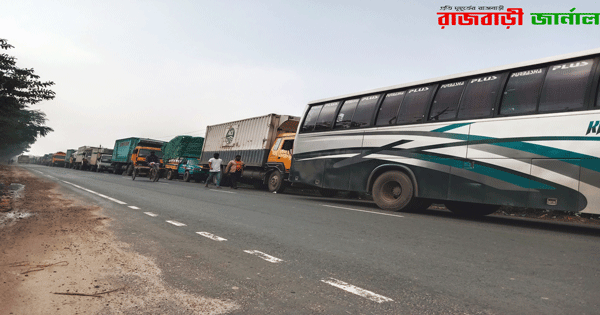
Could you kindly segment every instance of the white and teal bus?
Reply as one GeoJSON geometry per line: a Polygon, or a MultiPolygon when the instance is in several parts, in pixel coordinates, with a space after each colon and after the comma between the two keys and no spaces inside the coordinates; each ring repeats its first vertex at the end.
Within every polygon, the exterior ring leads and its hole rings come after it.
{"type": "Polygon", "coordinates": [[[315,186],[324,191],[351,191],[371,193],[379,208],[396,211],[414,211],[426,208],[433,202],[445,204],[454,213],[465,215],[485,215],[494,212],[502,205],[600,214],[600,48],[577,53],[405,84],[311,102],[307,106],[295,139],[290,181],[315,186]]]}

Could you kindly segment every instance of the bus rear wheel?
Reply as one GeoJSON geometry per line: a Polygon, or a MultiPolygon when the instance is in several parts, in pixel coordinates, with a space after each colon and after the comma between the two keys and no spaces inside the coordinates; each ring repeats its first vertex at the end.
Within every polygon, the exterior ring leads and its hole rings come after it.
{"type": "Polygon", "coordinates": [[[413,197],[414,195],[414,186],[409,176],[401,171],[389,171],[380,175],[374,182],[372,194],[374,200],[379,207],[385,210],[398,211],[403,210],[409,210],[409,205],[414,204],[417,199],[413,197]]]}
{"type": "Polygon", "coordinates": [[[500,207],[499,205],[481,204],[464,202],[454,201],[448,201],[444,203],[447,208],[452,212],[457,215],[461,216],[470,217],[485,216],[493,213],[497,211],[500,207]]]}

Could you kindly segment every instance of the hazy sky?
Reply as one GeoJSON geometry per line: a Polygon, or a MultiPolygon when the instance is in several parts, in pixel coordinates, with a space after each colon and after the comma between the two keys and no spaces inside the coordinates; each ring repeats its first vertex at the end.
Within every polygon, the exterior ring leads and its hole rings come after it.
{"type": "Polygon", "coordinates": [[[301,115],[308,101],[376,88],[600,47],[600,25],[531,26],[530,13],[549,12],[600,12],[600,1],[307,1],[52,1],[4,0],[0,10],[0,36],[16,47],[7,53],[17,57],[19,66],[35,69],[42,79],[55,81],[56,99],[35,105],[47,114],[48,123],[55,131],[33,145],[30,154],[39,155],[87,145],[113,147],[115,139],[135,136],[169,140],[176,135],[204,135],[205,126],[271,113],[301,115]],[[442,30],[437,21],[437,13],[443,5],[460,6],[498,5],[521,8],[525,11],[523,26],[449,26],[442,30]]]}

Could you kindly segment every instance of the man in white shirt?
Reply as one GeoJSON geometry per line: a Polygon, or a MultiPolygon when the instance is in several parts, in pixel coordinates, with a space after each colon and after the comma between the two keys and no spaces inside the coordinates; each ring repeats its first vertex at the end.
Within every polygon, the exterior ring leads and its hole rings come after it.
{"type": "Polygon", "coordinates": [[[221,169],[222,159],[219,158],[219,153],[214,153],[213,158],[209,159],[209,169],[210,167],[209,175],[206,181],[205,187],[208,187],[209,182],[211,181],[213,177],[216,177],[216,184],[217,188],[222,188],[220,187],[221,175],[221,169]]]}

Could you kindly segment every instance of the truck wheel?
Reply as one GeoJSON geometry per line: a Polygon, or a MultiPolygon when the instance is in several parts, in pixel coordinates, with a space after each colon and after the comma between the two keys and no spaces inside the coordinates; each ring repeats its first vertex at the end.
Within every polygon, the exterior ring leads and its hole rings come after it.
{"type": "Polygon", "coordinates": [[[285,189],[286,187],[284,181],[283,176],[279,170],[274,170],[274,171],[270,173],[267,185],[270,192],[282,193],[285,189]]]}
{"type": "Polygon", "coordinates": [[[167,173],[166,179],[169,180],[173,180],[174,176],[173,175],[173,171],[171,170],[170,169],[167,173]]]}
{"type": "Polygon", "coordinates": [[[374,200],[379,207],[385,210],[398,211],[405,209],[411,202],[414,198],[414,187],[411,179],[407,174],[399,171],[388,171],[379,176],[374,182],[372,194],[374,200]]]}
{"type": "Polygon", "coordinates": [[[183,180],[186,182],[189,182],[191,178],[189,171],[186,171],[183,176],[183,180]]]}
{"type": "Polygon", "coordinates": [[[338,192],[337,190],[321,188],[319,190],[319,194],[324,197],[334,197],[338,192]]]}
{"type": "Polygon", "coordinates": [[[485,216],[493,213],[497,211],[500,207],[499,205],[481,204],[464,202],[454,201],[448,201],[444,203],[450,211],[459,216],[468,217],[472,217],[485,216]]]}

